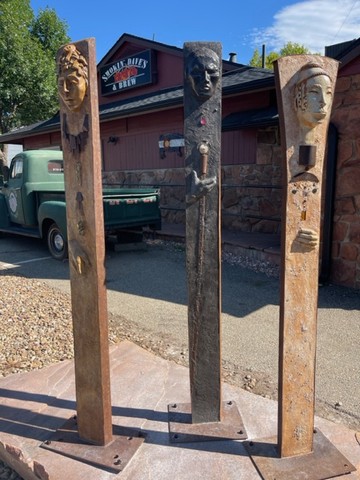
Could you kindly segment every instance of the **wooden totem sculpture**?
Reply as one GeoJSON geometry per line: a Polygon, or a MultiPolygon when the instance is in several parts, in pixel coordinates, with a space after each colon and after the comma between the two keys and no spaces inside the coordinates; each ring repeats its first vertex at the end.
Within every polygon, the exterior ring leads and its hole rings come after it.
{"type": "Polygon", "coordinates": [[[100,145],[97,85],[94,38],[65,46],[59,50],[57,60],[64,167],[67,213],[67,223],[74,337],[76,391],[77,401],[77,423],[80,437],[95,444],[106,445],[112,438],[107,311],[104,262],[105,254],[103,219],[100,145]]]}

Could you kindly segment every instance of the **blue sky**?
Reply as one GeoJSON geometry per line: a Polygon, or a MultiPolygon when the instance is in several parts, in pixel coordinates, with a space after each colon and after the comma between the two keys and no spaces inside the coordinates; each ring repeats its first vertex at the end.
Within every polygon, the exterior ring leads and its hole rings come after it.
{"type": "Polygon", "coordinates": [[[71,39],[75,41],[94,36],[96,40],[97,59],[99,62],[124,32],[182,48],[184,41],[217,41],[222,43],[224,59],[229,59],[229,52],[236,52],[238,63],[248,64],[256,47],[261,52],[264,43],[268,54],[272,50],[278,51],[288,41],[296,42],[304,45],[313,53],[324,53],[325,46],[360,37],[360,0],[249,0],[220,0],[217,5],[213,1],[203,2],[196,2],[189,0],[174,2],[167,0],[134,0],[102,2],[85,0],[29,0],[36,15],[39,9],[54,8],[61,19],[67,22],[71,39]]]}

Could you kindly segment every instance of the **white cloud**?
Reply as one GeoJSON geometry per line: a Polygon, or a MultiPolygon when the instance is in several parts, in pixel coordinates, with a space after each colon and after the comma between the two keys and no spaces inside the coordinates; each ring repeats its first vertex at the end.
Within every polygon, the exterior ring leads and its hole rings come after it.
{"type": "Polygon", "coordinates": [[[268,52],[272,50],[278,51],[288,42],[298,43],[308,48],[311,52],[324,53],[324,47],[330,45],[347,41],[360,37],[360,0],[304,0],[284,8],[274,15],[274,21],[271,26],[263,30],[254,30],[253,35],[253,45],[257,47],[260,44],[265,44],[268,52]]]}

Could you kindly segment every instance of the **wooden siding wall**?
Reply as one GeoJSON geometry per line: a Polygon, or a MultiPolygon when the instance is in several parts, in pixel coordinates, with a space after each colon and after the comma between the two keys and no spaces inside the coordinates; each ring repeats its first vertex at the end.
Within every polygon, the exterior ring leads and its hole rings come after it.
{"type": "Polygon", "coordinates": [[[61,136],[60,131],[58,132],[50,133],[32,137],[28,137],[24,139],[24,150],[40,149],[57,147],[61,149],[61,136]]]}
{"type": "Polygon", "coordinates": [[[222,103],[222,112],[223,118],[231,113],[236,112],[251,110],[266,107],[270,105],[270,95],[268,91],[264,91],[262,92],[258,92],[255,94],[251,93],[238,96],[224,97],[222,103]]]}
{"type": "Polygon", "coordinates": [[[184,157],[174,153],[167,153],[163,160],[160,156],[158,144],[159,140],[159,132],[144,132],[140,137],[139,134],[130,134],[120,137],[118,143],[114,144],[109,143],[107,139],[102,140],[104,160],[104,170],[108,171],[119,170],[138,170],[157,169],[182,167],[184,163],[184,157]]]}
{"type": "Polygon", "coordinates": [[[184,163],[184,158],[174,153],[168,152],[165,159],[160,158],[159,142],[160,136],[175,133],[183,135],[183,110],[180,108],[163,112],[152,113],[136,117],[132,117],[118,121],[110,122],[101,125],[101,137],[105,171],[154,169],[173,168],[182,167],[184,163]],[[109,143],[109,136],[119,137],[116,144],[109,143]]]}
{"type": "Polygon", "coordinates": [[[222,157],[221,161],[222,165],[252,164],[256,163],[257,137],[257,129],[251,128],[247,129],[224,132],[222,135],[222,151],[221,153],[222,157]]]}
{"type": "Polygon", "coordinates": [[[342,68],[341,67],[338,74],[338,78],[344,77],[352,75],[356,75],[359,74],[360,70],[360,58],[358,57],[342,68]]]}
{"type": "MultiPolygon", "coordinates": [[[[182,156],[177,152],[166,151],[166,158],[160,158],[159,140],[161,135],[175,133],[183,135],[183,108],[144,115],[107,123],[101,125],[101,136],[105,171],[134,170],[146,170],[176,168],[184,167],[184,148],[181,149],[182,156]],[[117,143],[109,143],[109,137],[117,137],[117,143]]],[[[222,165],[247,164],[252,164],[256,162],[256,129],[244,129],[228,132],[224,132],[222,136],[222,165]]]]}

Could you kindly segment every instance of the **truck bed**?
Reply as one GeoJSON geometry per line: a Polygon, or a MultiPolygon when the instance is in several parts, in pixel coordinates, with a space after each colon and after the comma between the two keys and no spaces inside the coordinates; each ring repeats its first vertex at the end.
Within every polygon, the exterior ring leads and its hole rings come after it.
{"type": "Polygon", "coordinates": [[[103,191],[103,200],[105,228],[107,232],[112,230],[115,226],[124,225],[124,227],[144,226],[148,224],[156,228],[160,228],[159,196],[154,189],[111,189],[105,188],[103,191]]]}

